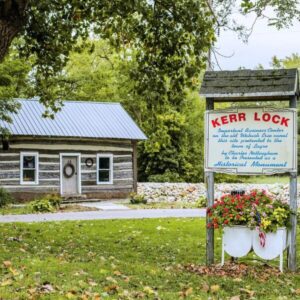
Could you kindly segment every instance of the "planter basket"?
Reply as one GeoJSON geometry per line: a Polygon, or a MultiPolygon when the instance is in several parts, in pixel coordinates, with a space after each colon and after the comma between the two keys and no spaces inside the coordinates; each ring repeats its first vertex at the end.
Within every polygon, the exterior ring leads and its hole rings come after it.
{"type": "Polygon", "coordinates": [[[282,273],[283,269],[283,252],[289,246],[288,240],[288,236],[286,228],[279,228],[275,233],[266,233],[266,241],[264,247],[260,244],[259,231],[250,229],[244,226],[234,226],[232,227],[225,227],[223,231],[222,248],[222,265],[224,265],[225,252],[233,257],[241,257],[246,255],[253,249],[256,255],[263,259],[267,260],[271,260],[280,257],[279,268],[282,273]]]}

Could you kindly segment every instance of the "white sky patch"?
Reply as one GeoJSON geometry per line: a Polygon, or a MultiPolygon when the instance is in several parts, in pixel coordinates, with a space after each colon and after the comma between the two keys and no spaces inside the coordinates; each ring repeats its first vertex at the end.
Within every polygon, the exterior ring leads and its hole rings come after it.
{"type": "MultiPolygon", "coordinates": [[[[226,31],[221,33],[215,46],[218,52],[227,56],[233,55],[232,57],[228,58],[217,56],[219,64],[222,70],[233,70],[242,67],[252,69],[262,64],[264,68],[271,68],[270,64],[271,58],[275,55],[281,59],[294,53],[300,54],[300,21],[294,21],[293,26],[286,29],[278,30],[274,27],[267,26],[267,20],[258,20],[250,37],[248,43],[243,43],[234,32],[226,31]]],[[[240,14],[236,14],[236,17],[244,24],[251,26],[255,16],[250,16],[246,18],[241,16],[240,14]]],[[[215,64],[214,69],[219,71],[219,67],[215,64]]]]}

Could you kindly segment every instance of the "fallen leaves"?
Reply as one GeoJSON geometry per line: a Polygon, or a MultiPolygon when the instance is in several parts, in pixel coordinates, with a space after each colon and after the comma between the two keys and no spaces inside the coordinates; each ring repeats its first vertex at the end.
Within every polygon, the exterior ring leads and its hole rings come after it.
{"type": "Polygon", "coordinates": [[[218,285],[213,285],[210,287],[210,291],[213,293],[216,293],[220,290],[220,286],[218,285]]]}
{"type": "Polygon", "coordinates": [[[8,286],[13,284],[13,280],[11,279],[5,279],[7,280],[3,280],[0,285],[1,287],[8,286]]]}
{"type": "Polygon", "coordinates": [[[240,288],[241,293],[246,294],[250,297],[253,297],[255,293],[255,291],[250,290],[246,288],[240,288]]]}
{"type": "Polygon", "coordinates": [[[247,265],[243,263],[227,263],[223,265],[225,266],[217,265],[207,266],[191,264],[180,267],[185,270],[199,275],[218,276],[234,277],[234,281],[237,282],[243,281],[241,277],[250,276],[256,278],[261,281],[265,281],[272,276],[278,276],[281,274],[278,268],[267,266],[259,267],[255,266],[247,265]]]}
{"type": "Polygon", "coordinates": [[[9,267],[12,265],[11,261],[3,261],[3,263],[4,267],[8,268],[9,267]]]}
{"type": "Polygon", "coordinates": [[[183,290],[179,292],[179,296],[182,298],[185,298],[189,296],[193,293],[193,288],[191,287],[187,287],[183,289],[181,289],[183,290]]]}

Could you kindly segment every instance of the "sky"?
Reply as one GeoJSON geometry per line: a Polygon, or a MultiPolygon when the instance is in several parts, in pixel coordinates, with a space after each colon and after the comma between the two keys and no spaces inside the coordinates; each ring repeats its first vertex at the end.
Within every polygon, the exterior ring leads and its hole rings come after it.
{"type": "MultiPolygon", "coordinates": [[[[252,69],[256,67],[260,64],[262,64],[264,68],[271,68],[270,64],[271,60],[274,55],[281,59],[291,55],[292,53],[296,53],[300,54],[300,22],[294,22],[293,26],[287,29],[283,29],[279,31],[274,27],[267,26],[267,20],[259,20],[256,24],[247,44],[243,43],[237,36],[237,34],[228,31],[226,32],[221,32],[215,47],[222,55],[231,56],[230,58],[225,58],[221,56],[216,57],[222,70],[232,70],[237,69],[240,67],[244,67],[248,69],[252,69]]],[[[244,24],[252,24],[253,18],[249,17],[244,24]]],[[[220,70],[220,68],[215,64],[214,70],[220,70]]]]}

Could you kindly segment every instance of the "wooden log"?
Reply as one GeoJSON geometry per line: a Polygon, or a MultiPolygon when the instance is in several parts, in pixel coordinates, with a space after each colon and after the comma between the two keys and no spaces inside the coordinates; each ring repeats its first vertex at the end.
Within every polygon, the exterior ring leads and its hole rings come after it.
{"type": "Polygon", "coordinates": [[[20,179],[14,178],[13,179],[5,180],[0,180],[0,185],[3,186],[7,187],[12,186],[20,188],[18,189],[22,189],[25,187],[31,188],[47,186],[59,186],[60,184],[60,183],[59,179],[54,178],[52,179],[39,179],[39,183],[37,184],[32,184],[28,183],[20,184],[20,179]]]}
{"type": "Polygon", "coordinates": [[[290,174],[290,207],[292,211],[291,217],[290,220],[291,225],[290,234],[290,244],[288,254],[288,269],[294,273],[297,269],[297,251],[296,253],[297,247],[296,248],[297,238],[297,173],[296,172],[290,174]]]}
{"type": "MultiPolygon", "coordinates": [[[[10,155],[16,154],[14,159],[19,159],[18,156],[20,156],[20,152],[33,152],[31,151],[39,152],[39,155],[58,155],[61,153],[66,153],[64,152],[71,153],[77,153],[79,152],[87,158],[91,155],[91,156],[95,156],[100,151],[88,149],[88,146],[86,149],[82,150],[77,150],[71,149],[66,151],[62,150],[48,149],[38,149],[34,150],[25,148],[23,149],[10,149],[9,151],[10,155]]],[[[132,151],[123,151],[107,150],[105,151],[101,151],[101,153],[113,154],[116,158],[120,157],[123,158],[130,157],[131,159],[132,151]]],[[[0,154],[5,154],[6,156],[8,152],[6,151],[1,150],[2,148],[0,147],[0,154]]],[[[0,160],[1,162],[1,157],[0,160]]]]}
{"type": "Polygon", "coordinates": [[[131,190],[132,192],[132,184],[124,186],[110,186],[112,187],[104,186],[83,186],[81,189],[82,193],[86,193],[100,191],[116,191],[127,190],[131,190]]]}
{"type": "Polygon", "coordinates": [[[82,138],[60,137],[45,137],[37,136],[39,137],[27,136],[12,136],[10,139],[11,142],[27,142],[29,141],[34,143],[43,142],[62,143],[66,143],[73,144],[71,143],[80,144],[120,144],[124,145],[125,144],[129,145],[131,144],[131,140],[125,139],[112,139],[90,138],[82,138]]]}
{"type": "Polygon", "coordinates": [[[20,172],[8,172],[6,173],[0,173],[0,181],[7,180],[12,180],[14,179],[19,180],[20,176],[20,172]]]}
{"type": "Polygon", "coordinates": [[[115,171],[113,172],[113,176],[114,180],[120,179],[129,178],[134,180],[134,178],[132,170],[126,170],[122,171],[115,171]]]}
{"type": "MultiPolygon", "coordinates": [[[[296,250],[297,250],[296,246],[297,240],[296,232],[297,228],[297,172],[295,172],[290,174],[290,190],[289,188],[290,196],[290,207],[292,211],[290,222],[291,222],[290,239],[290,244],[288,254],[288,266],[289,270],[295,272],[297,269],[297,261],[296,259],[297,255],[296,250]]],[[[297,97],[295,96],[290,98],[290,100],[289,104],[290,108],[297,108],[297,97]]]]}
{"type": "Polygon", "coordinates": [[[132,141],[132,147],[133,151],[132,154],[133,172],[133,190],[136,194],[137,190],[137,183],[138,177],[137,160],[137,141],[132,141]]]}
{"type": "Polygon", "coordinates": [[[29,142],[25,144],[21,143],[22,144],[12,144],[10,145],[10,149],[18,149],[24,151],[25,148],[29,151],[38,151],[42,149],[45,150],[53,150],[61,152],[77,151],[80,152],[87,151],[91,151],[91,150],[99,152],[106,151],[117,151],[121,152],[123,151],[128,152],[132,152],[132,148],[127,146],[125,147],[115,146],[111,146],[93,145],[86,145],[88,144],[82,145],[73,145],[63,144],[59,145],[55,144],[46,144],[40,143],[34,144],[29,142]]]}
{"type": "MultiPolygon", "coordinates": [[[[214,229],[212,228],[206,228],[206,265],[210,265],[214,263],[214,229]]],[[[205,175],[206,184],[207,196],[207,206],[211,208],[214,203],[214,173],[212,172],[206,172],[205,175]]],[[[214,99],[210,98],[206,98],[206,110],[213,110],[214,108],[214,99]]],[[[206,213],[206,223],[207,225],[210,220],[210,219],[206,213]]]]}
{"type": "Polygon", "coordinates": [[[126,178],[122,180],[115,180],[114,179],[113,184],[104,184],[106,183],[100,184],[98,184],[97,185],[96,180],[92,180],[82,181],[82,187],[88,187],[86,186],[93,187],[97,188],[97,187],[101,188],[103,187],[107,189],[113,188],[117,188],[121,186],[131,186],[131,188],[133,184],[133,180],[130,178],[126,178]]]}
{"type": "MultiPolygon", "coordinates": [[[[214,228],[207,228],[207,225],[206,228],[206,265],[210,265],[214,263],[214,228]]],[[[212,207],[214,203],[214,173],[212,172],[206,172],[205,175],[206,182],[207,196],[207,207],[212,207]]],[[[206,226],[210,221],[210,219],[207,213],[206,215],[206,226]]]]}

